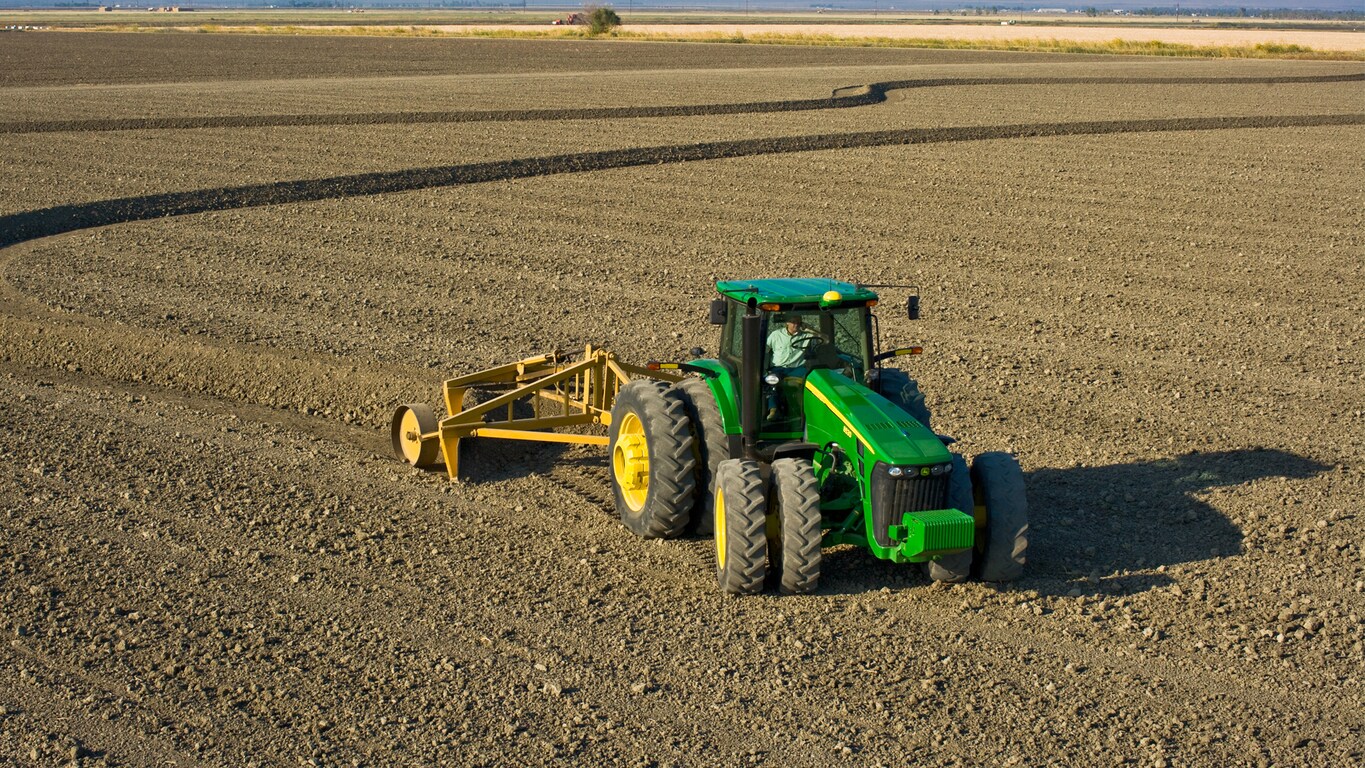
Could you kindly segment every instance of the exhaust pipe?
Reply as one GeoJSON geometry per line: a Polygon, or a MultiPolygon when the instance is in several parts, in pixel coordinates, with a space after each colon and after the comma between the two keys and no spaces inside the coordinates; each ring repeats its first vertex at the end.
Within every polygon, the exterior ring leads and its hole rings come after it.
{"type": "Polygon", "coordinates": [[[760,380],[763,355],[761,334],[762,320],[753,301],[748,304],[746,315],[741,319],[742,357],[740,369],[741,385],[741,426],[744,457],[751,460],[758,460],[757,449],[761,403],[760,380]]]}

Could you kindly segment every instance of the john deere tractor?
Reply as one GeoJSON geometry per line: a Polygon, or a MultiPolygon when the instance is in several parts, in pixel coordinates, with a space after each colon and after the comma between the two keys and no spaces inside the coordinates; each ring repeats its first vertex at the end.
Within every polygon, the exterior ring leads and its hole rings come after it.
{"type": "MultiPolygon", "coordinates": [[[[675,381],[636,376],[622,385],[610,407],[608,439],[615,503],[624,524],[640,536],[670,538],[694,531],[715,536],[717,582],[726,593],[754,594],[770,584],[787,594],[809,593],[818,587],[823,547],[846,544],[864,547],[881,560],[921,564],[934,581],[1006,581],[1020,576],[1027,546],[1027,509],[1022,472],[1012,455],[996,452],[978,455],[971,463],[948,447],[955,441],[932,431],[930,413],[914,378],[884,362],[920,352],[918,346],[879,350],[873,287],[823,279],[766,279],[719,282],[710,320],[721,328],[718,357],[678,363],[650,363],[651,370],[691,374],[675,381]]],[[[905,308],[911,320],[919,317],[918,296],[910,296],[905,308]]]]}

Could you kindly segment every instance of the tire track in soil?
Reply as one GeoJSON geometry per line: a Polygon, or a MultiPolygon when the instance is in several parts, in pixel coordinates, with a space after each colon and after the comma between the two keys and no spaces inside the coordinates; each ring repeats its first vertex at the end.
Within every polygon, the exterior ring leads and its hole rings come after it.
{"type": "MultiPolygon", "coordinates": [[[[706,553],[700,553],[695,546],[685,546],[696,538],[684,536],[669,542],[685,545],[671,548],[652,546],[661,542],[630,536],[631,557],[616,560],[611,566],[615,576],[634,584],[640,584],[642,577],[655,580],[657,589],[661,586],[676,591],[687,581],[709,582],[709,546],[706,553]],[[657,561],[664,561],[675,567],[665,568],[656,566],[657,561]]],[[[585,544],[592,541],[603,530],[623,529],[612,494],[609,470],[602,464],[575,464],[555,463],[541,475],[554,489],[579,501],[587,509],[574,513],[585,544]]]]}
{"type": "Polygon", "coordinates": [[[174,216],[284,204],[299,203],[642,166],[817,151],[990,140],[1162,132],[1365,125],[1365,114],[1331,114],[1323,115],[1182,118],[906,129],[740,140],[601,151],[280,182],[147,195],[46,208],[0,217],[0,248],[78,230],[174,216]]]}
{"type": "MultiPolygon", "coordinates": [[[[1083,668],[1118,673],[1134,681],[1139,693],[1158,688],[1181,693],[1160,708],[1174,717],[1184,706],[1210,688],[1254,711],[1273,703],[1284,709],[1311,707],[1320,721],[1337,723],[1336,703],[1330,694],[1317,691],[1286,692],[1275,679],[1246,675],[1244,670],[1218,669],[1185,652],[1159,658],[1128,653],[1125,648],[1126,637],[1077,639],[1046,632],[1022,630],[1006,612],[963,615],[953,628],[971,638],[970,647],[984,659],[1002,658],[1021,644],[1031,647],[1058,669],[1069,663],[1081,663],[1083,668]]],[[[605,467],[583,466],[570,471],[557,464],[541,476],[555,486],[600,508],[608,516],[614,518],[613,501],[600,489],[608,487],[605,467]],[[600,475],[601,486],[592,486],[584,474],[600,475]]],[[[559,654],[585,669],[611,668],[615,655],[585,639],[556,647],[559,654]]],[[[893,611],[896,625],[912,636],[929,636],[939,625],[919,612],[902,608],[893,611]]],[[[678,586],[678,576],[635,561],[629,570],[648,576],[655,595],[678,586]]],[[[518,628],[518,635],[535,636],[538,626],[536,621],[507,616],[502,621],[518,628]]],[[[953,614],[952,605],[961,595],[942,597],[941,614],[953,614]]],[[[672,561],[689,560],[690,552],[674,550],[672,561]]],[[[875,620],[868,619],[866,628],[874,629],[875,620]]],[[[630,578],[618,569],[618,577],[630,578]]]]}
{"type": "MultiPolygon", "coordinates": [[[[1126,660],[1121,662],[1115,657],[1102,651],[1090,651],[1083,656],[1093,669],[1112,668],[1120,668],[1137,672],[1142,672],[1144,677],[1150,676],[1152,671],[1148,668],[1149,660],[1140,657],[1126,660]]],[[[605,499],[599,492],[593,493],[587,492],[586,484],[581,484],[573,481],[582,479],[570,474],[546,476],[551,482],[567,491],[588,501],[593,506],[610,511],[609,499],[605,499]]],[[[992,640],[1002,643],[1002,647],[1007,650],[1017,645],[1017,638],[1009,632],[996,627],[976,626],[974,622],[967,622],[968,633],[988,642],[992,640]]],[[[1188,674],[1188,670],[1181,670],[1177,668],[1160,670],[1166,674],[1158,674],[1158,678],[1164,678],[1164,682],[1186,684],[1182,679],[1182,674],[1188,674]]],[[[1287,127],[1288,124],[1281,123],[1273,125],[1212,125],[1207,128],[1155,128],[1147,130],[1189,130],[1212,129],[1223,127],[1235,128],[1242,127],[1287,127]]],[[[518,619],[513,621],[509,619],[507,623],[519,626],[518,636],[532,636],[537,625],[532,622],[518,619]]],[[[603,654],[602,649],[596,648],[585,641],[576,646],[577,652],[589,658],[595,658],[603,654]]],[[[1254,692],[1242,692],[1245,700],[1254,701],[1262,697],[1272,699],[1280,698],[1272,691],[1264,689],[1254,692]]],[[[1320,116],[1324,118],[1331,117],[1346,118],[1346,122],[1313,123],[1314,125],[1325,124],[1345,124],[1354,125],[1365,123],[1365,116],[1348,115],[1346,116],[1320,116]]],[[[1044,637],[1040,632],[1032,637],[1036,645],[1047,650],[1050,642],[1054,642],[1057,638],[1053,636],[1044,637]]],[[[514,161],[504,164],[515,168],[520,163],[533,162],[548,160],[567,160],[584,156],[564,156],[560,158],[548,158],[534,159],[527,161],[514,161]]],[[[1068,658],[1078,653],[1082,647],[1072,643],[1070,647],[1063,649],[1056,649],[1056,658],[1061,658],[1064,649],[1068,658]]],[[[0,241],[5,241],[9,235],[8,222],[0,218],[0,241]]],[[[848,148],[843,146],[831,146],[827,147],[818,147],[790,149],[779,149],[774,151],[812,151],[816,149],[827,149],[848,148]]],[[[600,168],[588,167],[573,167],[568,170],[554,170],[549,172],[558,173],[598,170],[600,168]]],[[[1008,138],[1012,136],[978,136],[977,137],[950,139],[927,139],[924,141],[935,140],[944,141],[959,140],[972,140],[978,138],[1008,138]]],[[[1315,702],[1320,713],[1330,712],[1330,701],[1319,701],[1315,702]]],[[[706,157],[685,157],[678,160],[663,160],[658,162],[681,162],[696,159],[713,159],[706,157]]],[[[1219,693],[1235,695],[1242,690],[1235,686],[1231,686],[1219,693]]],[[[1045,133],[1041,134],[1020,134],[1020,136],[1037,135],[1079,135],[1075,133],[1045,133]]],[[[545,175],[537,173],[526,173],[520,175],[508,176],[502,178],[521,178],[537,175],[545,175]]],[[[394,589],[408,599],[415,599],[416,595],[408,594],[406,589],[394,589]]],[[[662,147],[650,149],[663,151],[674,150],[686,150],[691,148],[662,147]]],[[[0,244],[7,245],[36,237],[46,236],[41,234],[9,242],[7,241],[0,244]]],[[[1252,120],[1289,120],[1305,118],[1249,118],[1252,120]]],[[[1117,133],[1126,131],[1115,129],[1100,131],[1089,131],[1093,133],[1117,133]]],[[[792,139],[778,139],[776,140],[760,140],[756,143],[786,142],[792,139]]],[[[82,228],[77,226],[69,229],[59,229],[50,235],[82,228]]],[[[124,543],[138,547],[142,543],[132,539],[124,543]]],[[[839,136],[832,137],[797,137],[798,139],[809,138],[821,139],[842,138],[839,136]]],[[[1199,679],[1203,685],[1207,685],[1208,676],[1201,674],[1199,679]]],[[[1146,123],[1160,123],[1183,122],[1178,121],[1142,121],[1146,123]]],[[[509,641],[495,638],[494,642],[501,646],[509,641]]],[[[878,134],[846,134],[842,136],[870,136],[878,134]]],[[[1199,686],[1192,683],[1188,683],[1193,691],[1198,692],[1199,686]]],[[[141,218],[152,218],[162,215],[175,215],[162,213],[141,218]]],[[[1216,117],[1196,122],[1220,121],[1216,117]]],[[[1120,126],[1126,123],[1109,123],[1100,125],[1120,126]]],[[[738,144],[743,142],[723,142],[716,145],[738,144]]],[[[897,141],[892,143],[923,143],[914,141],[897,141]]],[[[854,144],[853,146],[879,146],[876,144],[854,144]]],[[[736,157],[744,155],[721,155],[717,157],[736,157]]],[[[651,580],[657,578],[654,572],[649,572],[651,580]]],[[[934,625],[927,623],[925,629],[932,629],[934,625]]],[[[605,475],[605,471],[599,472],[594,471],[595,475],[605,475]]],[[[512,647],[521,648],[519,644],[509,643],[512,647]]],[[[419,173],[423,170],[443,170],[441,169],[420,169],[415,173],[419,173]]],[[[353,194],[377,194],[366,192],[357,192],[353,194]]],[[[606,167],[625,167],[627,165],[605,166],[606,167]]],[[[443,169],[449,171],[463,166],[456,166],[449,169],[443,169]]],[[[914,617],[903,617],[902,621],[909,620],[914,617]]],[[[883,134],[908,132],[879,132],[883,134]]],[[[1235,118],[1232,120],[1247,120],[1248,118],[1235,118]]],[[[485,180],[499,180],[496,176],[485,180]]],[[[1029,128],[1030,126],[1016,126],[1016,128],[1029,128]]],[[[337,180],[320,180],[321,183],[337,180]]],[[[458,180],[456,183],[473,183],[458,180]]],[[[591,467],[584,467],[585,470],[593,471],[591,467]]],[[[621,153],[596,153],[610,155],[621,153]]],[[[754,152],[750,154],[764,154],[764,152],[754,152]]],[[[267,188],[275,185],[259,185],[267,188]]],[[[123,223],[117,220],[107,223],[123,223]]],[[[611,661],[611,657],[607,656],[605,661],[611,661]]],[[[306,184],[309,182],[297,182],[297,184],[306,184]]],[[[127,219],[124,221],[133,221],[139,219],[127,219]]],[[[1075,124],[1079,125],[1097,125],[1095,124],[1075,124]]],[[[153,198],[166,196],[147,196],[153,198]]],[[[280,202],[292,202],[287,199],[280,202]]],[[[630,163],[637,165],[646,163],[630,163]]],[[[1285,702],[1292,706],[1293,702],[1285,702]]],[[[1057,126],[1042,126],[1043,128],[1057,126]]],[[[341,196],[351,196],[349,193],[341,196]]],[[[520,651],[525,654],[525,648],[520,651]]],[[[1040,126],[1031,126],[1038,129],[1040,126]]],[[[989,130],[998,130],[993,127],[989,130]]],[[[132,201],[140,198],[131,198],[132,201]]],[[[377,174],[383,176],[390,174],[377,174]]],[[[396,587],[405,585],[392,585],[396,587]]],[[[101,205],[97,203],[91,206],[101,205]]],[[[205,192],[214,192],[209,190],[205,192]]]]}
{"type": "Polygon", "coordinates": [[[16,685],[7,690],[8,696],[20,706],[19,712],[11,712],[11,716],[25,716],[30,722],[43,724],[30,729],[36,733],[58,723],[87,750],[84,759],[98,759],[109,754],[100,748],[113,744],[118,744],[118,757],[137,765],[209,766],[213,765],[187,753],[157,732],[160,723],[169,721],[163,708],[147,705],[145,698],[124,691],[122,686],[109,679],[69,665],[54,662],[50,657],[15,639],[8,647],[0,646],[0,665],[17,670],[24,659],[41,666],[43,671],[35,675],[31,669],[25,685],[16,685]],[[104,697],[99,703],[101,717],[73,705],[71,697],[63,698],[59,692],[76,690],[91,696],[95,691],[104,697]]]}
{"type": "MultiPolygon", "coordinates": [[[[896,130],[757,139],[606,151],[241,186],[147,195],[42,209],[0,217],[0,248],[83,229],[194,213],[372,195],[458,185],[650,165],[795,152],[945,142],[1074,135],[1095,135],[1137,132],[1354,125],[1365,124],[1365,114],[1267,117],[1190,118],[896,130]]],[[[1016,79],[966,78],[883,83],[866,87],[854,96],[792,102],[786,105],[828,104],[838,99],[885,99],[884,92],[895,87],[926,87],[931,85],[1145,82],[1178,83],[1247,83],[1332,82],[1365,80],[1365,74],[1313,77],[1251,78],[1048,78],[1016,79]]],[[[271,361],[285,367],[316,368],[319,362],[280,359],[271,361]]],[[[16,318],[34,314],[35,306],[11,306],[8,311],[16,318]]],[[[299,396],[286,396],[290,402],[261,403],[272,406],[305,407],[299,396]]],[[[239,371],[240,376],[219,377],[224,381],[251,380],[256,374],[239,371]]],[[[202,356],[222,358],[226,350],[207,347],[202,356]]],[[[13,304],[30,304],[16,299],[12,286],[5,286],[13,304]]],[[[152,345],[165,352],[168,340],[152,345]]],[[[148,365],[144,375],[163,366],[148,365]]],[[[323,399],[344,402],[344,397],[323,399]]]]}
{"type": "Polygon", "coordinates": [[[1121,77],[949,78],[889,81],[837,89],[829,98],[696,105],[520,110],[437,111],[335,114],[251,115],[27,121],[0,123],[0,134],[68,132],[100,132],[134,130],[184,130],[189,129],[375,125],[539,121],[707,116],[841,109],[884,103],[890,91],[920,88],[989,85],[1161,85],[1214,85],[1320,83],[1365,81],[1365,73],[1335,75],[1262,77],[1125,78],[1121,77]]]}
{"type": "MultiPolygon", "coordinates": [[[[285,584],[284,574],[311,570],[316,576],[299,584],[280,587],[276,596],[293,610],[309,615],[320,624],[341,616],[352,617],[361,631],[366,627],[360,617],[380,615],[375,606],[405,607],[409,616],[428,616],[429,622],[400,622],[382,636],[392,659],[418,648],[426,654],[420,658],[452,660],[468,668],[494,655],[525,660],[524,669],[506,670],[508,677],[523,687],[532,680],[533,649],[519,641],[493,635],[481,649],[479,631],[430,606],[430,592],[401,580],[376,578],[381,575],[349,562],[324,562],[268,542],[259,535],[200,521],[149,506],[116,510],[114,517],[151,522],[159,534],[149,540],[116,525],[101,527],[103,537],[112,545],[136,556],[124,559],[124,567],[139,566],[148,579],[159,572],[162,564],[172,561],[183,574],[213,573],[199,579],[200,585],[210,578],[220,589],[214,594],[194,587],[195,577],[165,583],[162,589],[184,585],[181,604],[193,604],[193,599],[255,607],[251,624],[269,627],[270,611],[264,609],[259,583],[262,570],[275,573],[266,582],[285,584]],[[270,555],[259,565],[240,563],[231,558],[205,558],[206,553],[226,544],[231,551],[252,549],[270,555]],[[363,582],[376,590],[371,594],[356,594],[347,585],[363,582]],[[439,634],[419,629],[421,623],[442,628],[439,634]],[[187,546],[181,541],[201,542],[200,546],[187,546]]],[[[151,713],[163,723],[193,725],[202,718],[211,717],[215,736],[231,735],[230,743],[253,745],[254,752],[267,755],[271,733],[252,726],[263,724],[256,712],[232,705],[226,712],[213,706],[216,696],[196,701],[193,691],[171,689],[154,693],[122,692],[112,675],[89,671],[94,665],[87,661],[66,659],[16,640],[12,649],[42,666],[51,675],[81,681],[84,686],[151,713]]],[[[331,672],[365,680],[374,670],[349,657],[329,658],[331,672]]],[[[200,667],[196,680],[205,690],[221,690],[235,670],[200,667]]],[[[33,543],[52,537],[51,530],[24,531],[19,541],[33,543]]],[[[82,521],[101,520],[106,508],[86,506],[82,521]]],[[[42,582],[66,590],[65,575],[53,574],[42,582]]],[[[124,680],[139,680],[145,668],[119,671],[124,680]]],[[[55,494],[62,489],[49,480],[39,481],[55,494]]],[[[291,711],[305,720],[306,702],[291,711]]]]}
{"type": "Polygon", "coordinates": [[[557,463],[546,473],[545,477],[563,490],[579,497],[590,507],[595,508],[608,518],[616,517],[615,502],[611,495],[603,490],[609,486],[609,474],[604,464],[580,464],[573,467],[571,471],[557,463]]]}
{"type": "MultiPolygon", "coordinates": [[[[1186,681],[1191,669],[1178,667],[1177,661],[1198,661],[1185,654],[1178,654],[1176,659],[1140,657],[1123,661],[1122,640],[1117,640],[1098,650],[1093,648],[1094,640],[1080,642],[1035,632],[1027,635],[1030,643],[1060,666],[1068,661],[1083,661],[1087,668],[1126,672],[1144,681],[1184,690],[1192,697],[1200,686],[1186,681]]],[[[1330,712],[1333,705],[1331,699],[1316,692],[1297,692],[1290,698],[1271,681],[1248,678],[1228,679],[1230,672],[1199,664],[1199,683],[1206,686],[1212,679],[1220,692],[1254,706],[1259,698],[1271,699],[1285,705],[1292,703],[1302,706],[1307,698],[1322,713],[1330,712]],[[1245,690],[1250,682],[1256,691],[1245,690]]],[[[558,465],[540,476],[560,489],[575,496],[614,519],[613,501],[601,490],[609,486],[606,467],[588,464],[572,472],[558,465]]],[[[1020,630],[1004,615],[970,616],[955,628],[974,637],[974,646],[992,642],[1004,649],[1018,643],[1020,630]]],[[[678,573],[649,566],[634,556],[614,563],[615,576],[637,584],[641,582],[630,574],[645,577],[655,594],[678,589],[678,573]]],[[[560,647],[560,654],[574,657],[587,668],[610,668],[611,655],[586,641],[575,646],[576,650],[560,647]]],[[[534,621],[506,616],[502,621],[518,627],[520,637],[535,637],[538,624],[534,621]]],[[[910,625],[922,624],[923,633],[930,631],[933,625],[912,611],[896,616],[899,623],[910,625]]],[[[506,646],[529,662],[534,660],[532,647],[495,639],[495,645],[506,646]]],[[[673,550],[665,559],[694,566],[692,552],[673,550]]],[[[395,592],[420,603],[420,592],[401,584],[388,584],[395,592]]],[[[580,519],[593,527],[616,527],[609,522],[600,519],[597,526],[580,519]]],[[[592,541],[592,531],[585,531],[580,538],[592,541]]],[[[167,518],[165,524],[175,523],[175,519],[167,518]]],[[[363,567],[353,575],[364,575],[363,567]]]]}
{"type": "MultiPolygon", "coordinates": [[[[1028,634],[1032,646],[1041,649],[1042,655],[1057,666],[1069,661],[1081,660],[1092,670],[1122,671],[1133,678],[1135,684],[1143,688],[1155,687],[1181,691],[1180,701],[1185,701],[1212,685],[1221,695],[1229,695],[1254,709],[1262,706],[1258,699],[1266,698],[1288,704],[1279,691],[1262,684],[1249,691],[1229,681],[1227,672],[1200,668],[1197,683],[1185,679],[1191,674],[1188,668],[1182,669],[1166,659],[1154,664],[1150,658],[1121,659],[1113,653],[1122,645],[1118,643],[1109,648],[1096,650],[1075,641],[1065,641],[1057,645],[1058,638],[1040,633],[1028,634]]],[[[956,628],[974,639],[972,645],[979,652],[983,645],[988,648],[994,644],[1006,649],[1019,642],[1018,630],[1005,616],[994,615],[987,617],[966,617],[956,628]]],[[[493,637],[491,650],[504,656],[525,659],[527,666],[538,658],[536,644],[526,645],[526,639],[536,637],[539,623],[532,619],[504,616],[502,622],[516,628],[512,637],[493,637]]],[[[616,668],[616,659],[611,653],[595,645],[589,637],[558,649],[561,662],[572,661],[569,665],[588,670],[608,670],[616,668]]],[[[627,706],[651,712],[662,719],[669,713],[655,701],[636,701],[629,705],[624,705],[608,692],[589,692],[585,690],[575,694],[594,702],[604,710],[622,719],[627,706]]],[[[415,644],[433,653],[440,653],[468,664],[476,663],[480,653],[468,654],[418,633],[399,633],[407,639],[405,645],[415,644]]],[[[625,569],[643,575],[655,591],[667,592],[676,586],[676,574],[669,575],[647,567],[633,558],[626,558],[633,567],[625,569]]],[[[387,589],[381,590],[383,600],[391,601],[397,598],[399,603],[422,604],[424,599],[406,584],[386,583],[387,589]]],[[[931,632],[936,625],[913,613],[897,616],[897,622],[917,628],[916,634],[931,632]]],[[[202,532],[206,531],[195,521],[182,520],[171,515],[155,515],[168,532],[180,524],[202,532]]],[[[314,600],[290,600],[290,605],[295,609],[321,616],[325,615],[325,607],[314,600]]],[[[150,557],[156,553],[156,548],[129,535],[116,537],[123,544],[138,550],[150,557]]],[[[1331,712],[1329,701],[1313,695],[1312,707],[1322,714],[1331,712]]],[[[522,686],[538,680],[534,675],[524,672],[511,675],[511,679],[522,686]]],[[[76,674],[75,668],[65,664],[50,665],[55,674],[76,674]]],[[[324,603],[339,599],[346,603],[345,595],[326,589],[327,594],[324,603]]],[[[574,493],[590,501],[603,499],[600,493],[578,493],[574,493]]],[[[360,567],[351,576],[374,576],[360,567]]],[[[282,560],[297,556],[279,551],[282,560]]],[[[1174,716],[1179,707],[1163,707],[1174,716]]],[[[560,478],[552,478],[542,475],[558,486],[560,478]]],[[[185,559],[187,554],[171,556],[178,561],[185,559]]],[[[241,584],[242,571],[232,582],[241,584]]],[[[118,693],[107,686],[97,686],[111,693],[118,693]]],[[[367,603],[379,597],[371,596],[360,603],[367,603]]],[[[712,733],[713,738],[720,739],[724,734],[712,733]]],[[[172,720],[188,722],[183,716],[172,720]]],[[[605,502],[593,502],[598,506],[604,506],[605,502]]],[[[345,564],[341,570],[351,570],[345,564]]],[[[1309,702],[1297,701],[1300,706],[1309,702]]],[[[626,576],[618,571],[617,577],[626,576]]]]}
{"type": "MultiPolygon", "coordinates": [[[[125,562],[140,564],[150,577],[164,562],[174,562],[184,574],[210,573],[219,590],[209,601],[252,606],[262,594],[253,585],[263,569],[273,574],[266,583],[285,583],[284,574],[307,571],[315,574],[304,584],[280,587],[279,594],[292,610],[311,615],[318,622],[342,616],[374,616],[374,605],[406,607],[408,616],[432,615],[429,591],[401,580],[377,578],[380,574],[353,562],[317,559],[261,537],[258,533],[180,515],[156,505],[115,506],[109,522],[119,518],[123,525],[103,526],[103,536],[116,546],[136,555],[125,562]],[[261,564],[244,564],[230,558],[204,556],[225,546],[230,551],[257,551],[268,555],[261,564]],[[363,595],[351,594],[348,583],[368,583],[376,591],[363,595]],[[143,523],[160,534],[149,540],[136,534],[135,529],[143,523]]],[[[501,615],[500,622],[517,628],[512,635],[486,637],[487,650],[479,649],[479,631],[438,609],[432,620],[442,628],[438,637],[405,621],[385,639],[401,640],[393,651],[421,648],[428,657],[454,660],[467,668],[493,656],[524,661],[524,669],[503,669],[510,683],[523,687],[540,681],[530,668],[544,653],[535,640],[543,626],[532,620],[501,615]]],[[[234,743],[247,743],[264,753],[266,745],[248,727],[257,717],[249,710],[210,711],[175,691],[141,695],[121,693],[109,676],[90,671],[83,662],[63,660],[37,649],[15,645],[15,649],[47,669],[49,674],[82,680],[85,686],[151,711],[164,722],[189,725],[201,717],[212,717],[216,734],[232,733],[234,743]]],[[[636,554],[612,563],[613,580],[622,579],[629,585],[651,582],[651,592],[679,591],[677,574],[652,567],[639,555],[648,542],[634,540],[628,545],[636,554]]],[[[651,709],[660,722],[667,721],[670,711],[667,702],[620,702],[609,692],[582,691],[577,698],[594,701],[598,709],[624,722],[631,710],[651,709]]],[[[587,669],[614,670],[612,660],[591,643],[580,646],[577,653],[560,648],[559,653],[588,662],[587,669]]],[[[32,545],[53,535],[45,529],[23,533],[30,552],[41,548],[32,545]]],[[[200,681],[217,681],[213,688],[222,688],[224,670],[200,669],[200,681]]],[[[342,663],[333,671],[364,679],[368,669],[342,663]]],[[[111,511],[98,506],[83,509],[81,519],[100,518],[111,511]]],[[[57,497],[63,487],[45,477],[36,482],[57,497]]],[[[602,497],[583,484],[576,494],[589,500],[602,497]]],[[[205,591],[190,589],[182,598],[206,599],[205,591]]],[[[596,467],[589,472],[605,482],[605,467],[596,467]]],[[[590,540],[592,526],[586,526],[576,538],[590,540]]],[[[268,616],[256,615],[253,623],[268,626],[268,616]]],[[[58,582],[43,581],[69,592],[57,573],[58,582]]],[[[525,523],[532,524],[535,514],[527,512],[525,523]]],[[[54,530],[59,531],[67,525],[63,519],[54,530]]],[[[615,526],[604,520],[595,527],[615,526]]]]}
{"type": "MultiPolygon", "coordinates": [[[[430,594],[403,582],[375,578],[376,574],[348,564],[319,566],[316,558],[270,556],[264,565],[235,564],[230,558],[204,560],[203,552],[182,546],[183,553],[168,553],[164,548],[191,534],[218,545],[248,542],[270,552],[250,535],[207,537],[221,531],[206,524],[191,524],[177,531],[174,525],[187,523],[185,517],[168,514],[147,514],[147,519],[160,525],[159,534],[149,540],[127,531],[104,529],[104,537],[118,554],[136,555],[124,561],[124,573],[157,574],[164,563],[175,562],[178,571],[187,575],[180,598],[254,607],[257,612],[250,614],[257,626],[268,626],[269,612],[260,606],[263,596],[274,598],[321,623],[332,620],[377,615],[376,606],[411,608],[414,616],[431,613],[430,594]],[[267,593],[256,586],[260,581],[287,582],[278,577],[304,562],[318,573],[315,579],[267,593]],[[356,595],[347,589],[347,576],[363,577],[383,595],[356,595]],[[220,588],[215,592],[194,588],[198,572],[211,572],[199,585],[211,580],[220,588]]],[[[183,691],[132,692],[110,676],[91,672],[89,660],[65,661],[30,645],[15,640],[11,647],[54,671],[80,679],[91,686],[150,711],[166,721],[189,723],[203,710],[184,700],[183,691]]],[[[488,652],[479,647],[477,631],[454,625],[442,617],[442,635],[423,634],[414,623],[403,622],[384,632],[392,653],[421,649],[431,659],[443,658],[470,664],[482,661],[492,651],[530,658],[524,647],[502,640],[494,640],[488,652]]],[[[220,732],[246,726],[253,714],[234,710],[229,713],[216,712],[215,729],[220,732]]],[[[235,669],[197,669],[195,682],[206,689],[225,681],[235,669]]],[[[350,674],[361,680],[371,670],[358,664],[329,659],[332,674],[350,674]]],[[[122,682],[139,681],[145,669],[121,669],[122,682]]],[[[255,730],[242,730],[234,736],[242,742],[250,741],[255,730]]],[[[42,534],[24,535],[23,540],[43,541],[42,534]]],[[[47,582],[65,588],[65,581],[47,582]]],[[[104,523],[97,513],[89,517],[104,523]]]]}

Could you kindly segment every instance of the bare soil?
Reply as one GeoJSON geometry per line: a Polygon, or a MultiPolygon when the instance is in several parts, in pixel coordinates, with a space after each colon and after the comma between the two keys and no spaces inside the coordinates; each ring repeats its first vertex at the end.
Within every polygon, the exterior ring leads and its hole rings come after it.
{"type": "Polygon", "coordinates": [[[846,65],[905,64],[938,61],[1046,61],[1046,54],[1013,55],[996,52],[935,52],[902,50],[852,51],[844,49],[799,48],[788,51],[758,51],[749,46],[658,45],[631,42],[434,39],[391,37],[296,37],[276,35],[227,35],[174,32],[159,33],[150,44],[143,35],[112,32],[37,32],[7,34],[0,49],[0,87],[135,83],[310,79],[334,77],[367,79],[376,77],[451,74],[537,73],[548,76],[572,77],[592,73],[697,67],[714,71],[757,67],[809,67],[846,65]]]}
{"type": "MultiPolygon", "coordinates": [[[[416,47],[343,64],[354,39],[283,38],[274,71],[254,38],[196,36],[233,68],[171,84],[159,68],[102,70],[63,57],[69,36],[17,36],[58,46],[32,64],[33,87],[5,87],[0,124],[138,119],[146,125],[3,133],[0,194],[0,466],[0,762],[28,765],[752,764],[761,765],[1351,765],[1365,760],[1365,507],[1364,129],[1357,67],[1316,63],[1124,61],[903,52],[744,49],[744,61],[698,57],[696,45],[650,45],[635,72],[628,57],[553,43],[449,41],[441,70],[416,47]],[[435,398],[442,377],[550,349],[605,342],[627,359],[667,358],[716,343],[704,317],[712,279],[793,273],[920,285],[926,319],[882,318],[885,342],[921,342],[927,354],[910,364],[942,428],[968,452],[1014,450],[1027,473],[1033,531],[1027,574],[1016,584],[943,587],[852,549],[831,550],[818,595],[727,599],[715,590],[710,540],[638,541],[613,519],[605,459],[596,449],[474,443],[460,485],[390,458],[385,423],[394,404],[435,398]],[[649,117],[611,110],[823,99],[848,86],[938,78],[975,81],[895,89],[862,106],[649,117]],[[348,116],[462,110],[498,111],[498,119],[357,123],[348,116]],[[312,123],[178,126],[172,120],[331,115],[312,123]],[[607,168],[599,152],[639,153],[640,163],[607,168]],[[204,202],[198,213],[163,218],[174,199],[204,202]],[[574,119],[527,110],[600,110],[574,119]],[[741,155],[696,150],[745,141],[741,155]],[[601,75],[545,76],[558,67],[601,75]]],[[[180,36],[113,36],[148,63],[174,55],[180,36]]]]}

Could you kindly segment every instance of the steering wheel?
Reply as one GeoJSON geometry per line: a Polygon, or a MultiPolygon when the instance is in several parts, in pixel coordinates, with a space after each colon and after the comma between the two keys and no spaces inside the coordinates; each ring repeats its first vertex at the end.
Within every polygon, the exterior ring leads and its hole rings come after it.
{"type": "Polygon", "coordinates": [[[804,347],[805,351],[804,357],[810,368],[836,369],[845,367],[845,362],[837,346],[831,342],[820,339],[816,339],[804,347]]]}

